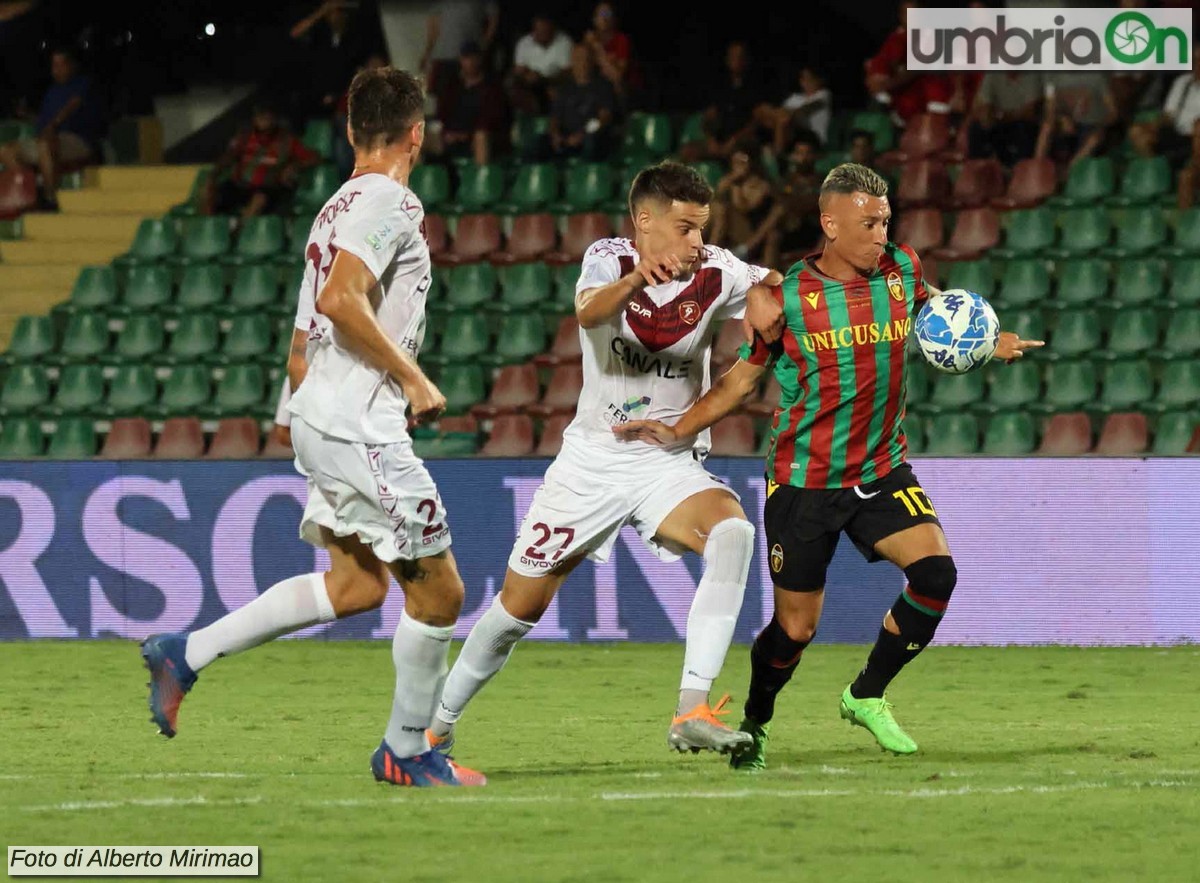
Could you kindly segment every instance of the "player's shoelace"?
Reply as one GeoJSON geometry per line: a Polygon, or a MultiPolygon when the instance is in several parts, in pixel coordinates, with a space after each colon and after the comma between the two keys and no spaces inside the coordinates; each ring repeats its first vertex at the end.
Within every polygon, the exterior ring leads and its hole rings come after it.
{"type": "Polygon", "coordinates": [[[731,699],[730,694],[726,693],[721,698],[715,706],[709,706],[707,714],[696,715],[696,718],[707,721],[712,724],[725,729],[731,729],[719,718],[727,716],[731,713],[731,709],[727,709],[726,706],[731,699]]]}

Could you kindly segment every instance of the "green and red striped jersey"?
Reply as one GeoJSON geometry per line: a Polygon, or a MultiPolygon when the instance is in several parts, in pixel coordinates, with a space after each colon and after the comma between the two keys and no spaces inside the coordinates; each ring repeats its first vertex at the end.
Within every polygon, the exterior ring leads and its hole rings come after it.
{"type": "Polygon", "coordinates": [[[774,294],[782,302],[787,326],[780,340],[769,346],[760,337],[742,347],[740,358],[758,365],[774,364],[774,374],[783,390],[775,412],[766,468],[767,477],[778,484],[820,489],[852,487],[880,479],[905,460],[907,446],[901,423],[905,414],[906,346],[915,310],[928,296],[918,256],[910,246],[887,243],[877,272],[846,282],[825,276],[814,267],[815,254],[793,265],[774,294]]]}

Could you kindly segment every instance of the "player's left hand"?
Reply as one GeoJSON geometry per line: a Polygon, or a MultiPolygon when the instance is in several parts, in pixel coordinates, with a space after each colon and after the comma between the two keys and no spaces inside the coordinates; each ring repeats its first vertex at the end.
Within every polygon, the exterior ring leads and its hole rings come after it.
{"type": "Polygon", "coordinates": [[[743,322],[743,327],[747,340],[752,342],[756,331],[767,343],[773,343],[779,339],[783,332],[785,324],[783,308],[770,293],[769,289],[762,286],[754,286],[747,294],[747,307],[743,322]]]}
{"type": "Polygon", "coordinates": [[[677,435],[672,427],[658,421],[648,420],[635,420],[613,427],[614,434],[619,438],[625,441],[642,441],[649,444],[659,446],[670,444],[677,441],[677,435]]]}
{"type": "Polygon", "coordinates": [[[1009,362],[1023,357],[1025,350],[1045,346],[1044,340],[1023,340],[1016,334],[1012,332],[1001,332],[993,358],[1009,362]]]}

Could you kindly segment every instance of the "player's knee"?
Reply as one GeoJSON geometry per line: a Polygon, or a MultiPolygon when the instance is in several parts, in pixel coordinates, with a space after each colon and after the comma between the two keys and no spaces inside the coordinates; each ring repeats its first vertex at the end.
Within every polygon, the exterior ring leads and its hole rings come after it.
{"type": "Polygon", "coordinates": [[[931,640],[951,597],[957,581],[957,571],[951,556],[929,556],[915,562],[904,570],[909,583],[903,597],[892,607],[891,614],[900,635],[923,646],[931,640]]]}
{"type": "Polygon", "coordinates": [[[718,522],[709,532],[704,551],[706,557],[712,555],[736,560],[745,559],[748,563],[753,554],[755,534],[754,526],[745,518],[731,517],[718,522]]]}
{"type": "Polygon", "coordinates": [[[330,573],[326,578],[326,588],[336,615],[340,618],[376,609],[382,605],[386,597],[388,589],[388,581],[385,574],[372,574],[363,572],[351,575],[330,573]]]}
{"type": "Polygon", "coordinates": [[[915,592],[924,597],[936,601],[943,606],[949,601],[957,582],[957,571],[952,557],[947,555],[936,555],[923,558],[909,565],[904,571],[910,585],[915,592]]]}
{"type": "Polygon", "coordinates": [[[783,607],[777,607],[775,615],[780,626],[792,641],[807,644],[813,640],[817,629],[818,621],[813,611],[806,609],[798,609],[790,610],[783,607]]]}

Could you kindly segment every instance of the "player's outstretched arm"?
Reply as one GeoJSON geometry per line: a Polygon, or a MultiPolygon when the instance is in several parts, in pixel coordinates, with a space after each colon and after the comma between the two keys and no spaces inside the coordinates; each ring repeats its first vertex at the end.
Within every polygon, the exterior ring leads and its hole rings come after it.
{"type": "Polygon", "coordinates": [[[347,251],[339,251],[334,259],[329,276],[320,291],[315,308],[332,322],[341,340],[372,366],[390,375],[401,387],[412,408],[413,417],[419,421],[435,419],[445,407],[445,399],[412,358],[390,339],[379,325],[368,297],[377,280],[362,260],[347,251]]]}
{"type": "Polygon", "coordinates": [[[667,445],[696,435],[736,409],[753,394],[766,368],[740,359],[732,368],[719,378],[715,385],[683,414],[673,427],[657,421],[643,420],[631,421],[613,428],[614,434],[627,441],[639,440],[655,445],[667,445]]]}
{"type": "Polygon", "coordinates": [[[577,293],[575,302],[577,318],[582,328],[593,328],[613,318],[623,311],[632,297],[646,286],[666,283],[682,274],[684,270],[683,264],[676,255],[669,253],[661,256],[643,255],[633,270],[611,283],[577,293]]]}
{"type": "MultiPolygon", "coordinates": [[[[1016,333],[1001,331],[997,346],[992,358],[1007,362],[1021,358],[1026,350],[1044,346],[1046,342],[1039,340],[1023,340],[1016,333]]],[[[939,296],[944,292],[926,282],[925,287],[931,297],[939,296]]]]}

